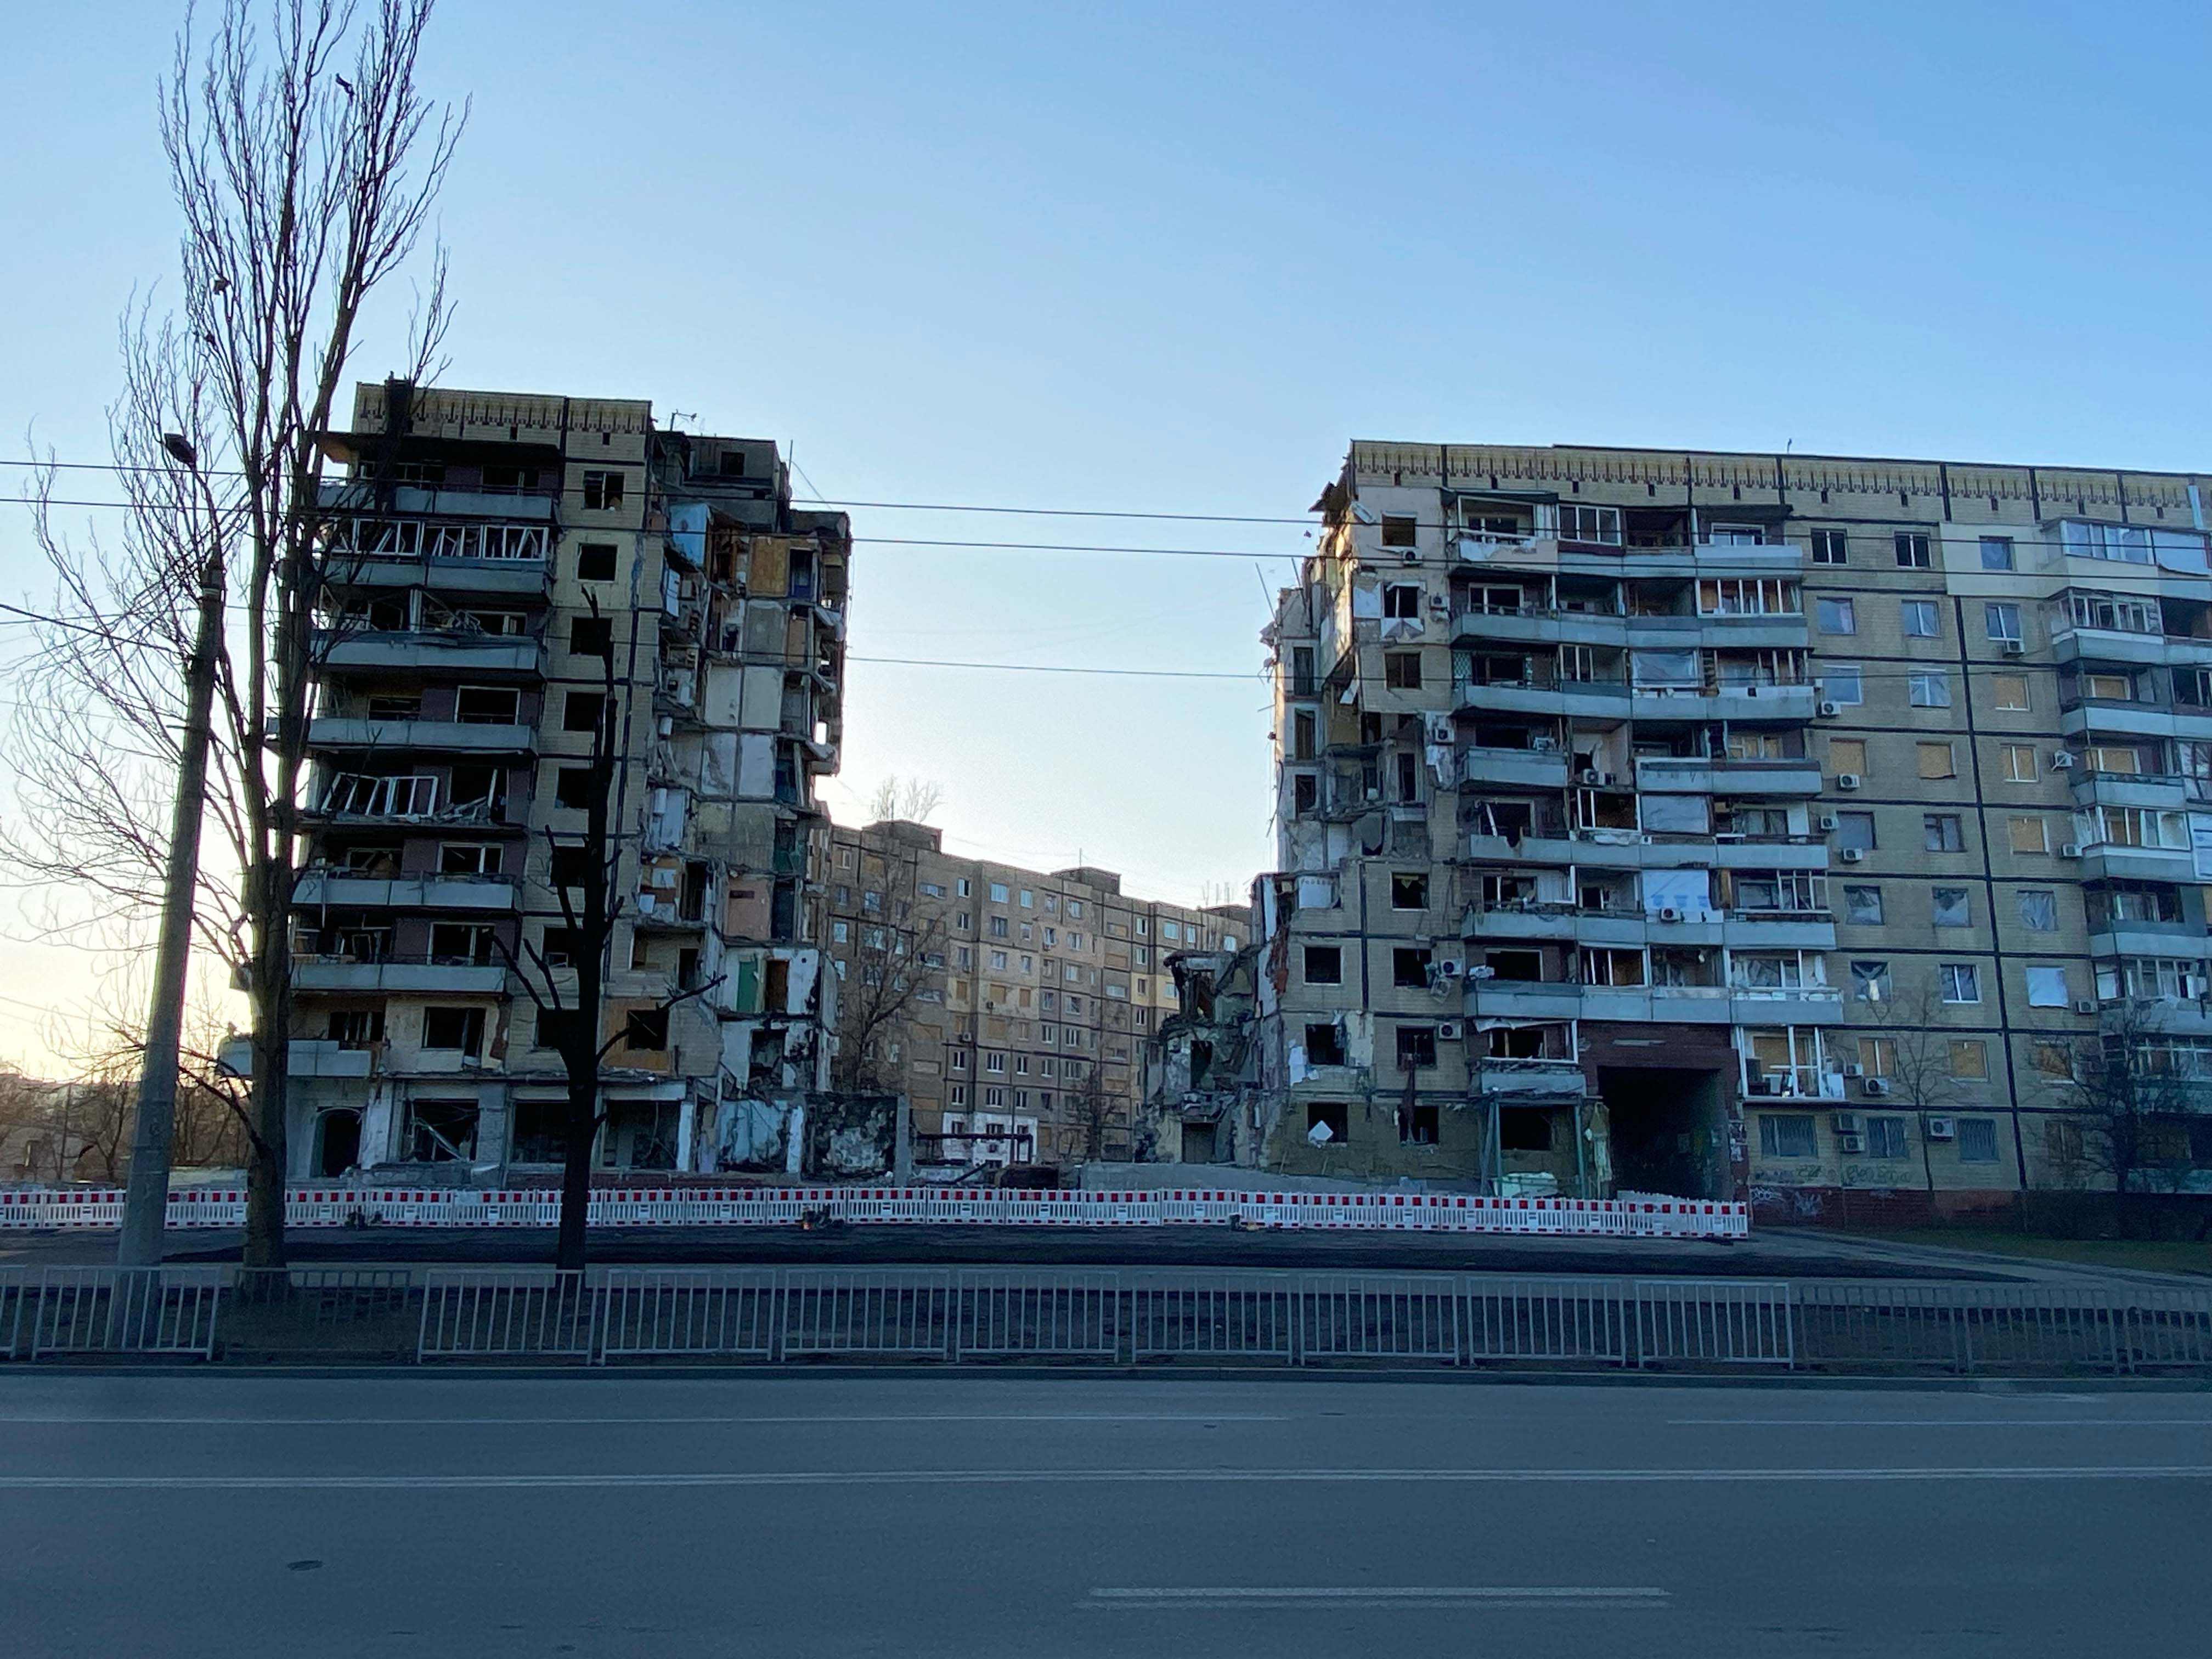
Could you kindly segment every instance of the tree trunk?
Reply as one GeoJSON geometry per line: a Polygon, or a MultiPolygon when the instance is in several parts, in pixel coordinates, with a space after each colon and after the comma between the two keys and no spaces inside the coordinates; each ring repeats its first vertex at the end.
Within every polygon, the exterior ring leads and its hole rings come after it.
{"type": "Polygon", "coordinates": [[[265,930],[256,942],[252,972],[254,1021],[246,1212],[243,1260],[247,1267],[277,1268],[286,1267],[285,1197],[288,1170],[287,1103],[289,1090],[289,980],[290,966],[289,941],[280,930],[265,930]]]}
{"type": "Polygon", "coordinates": [[[592,1152],[598,1125],[596,1054],[590,1072],[571,1068],[569,1079],[568,1117],[564,1156],[556,1264],[562,1270],[581,1270],[585,1266],[592,1152]]]}

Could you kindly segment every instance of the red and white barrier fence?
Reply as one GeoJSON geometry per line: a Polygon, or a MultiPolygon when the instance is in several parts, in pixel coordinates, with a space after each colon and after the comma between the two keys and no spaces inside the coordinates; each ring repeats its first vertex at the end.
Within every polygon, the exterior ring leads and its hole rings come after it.
{"type": "MultiPolygon", "coordinates": [[[[1580,1200],[1399,1193],[1355,1194],[1176,1189],[1115,1193],[837,1187],[594,1189],[589,1218],[594,1226],[789,1224],[812,1212],[853,1223],[1077,1225],[1149,1225],[1240,1222],[1265,1227],[1532,1234],[1625,1237],[1742,1237],[1749,1233],[1749,1209],[1743,1204],[1680,1199],[1580,1200]]],[[[324,1187],[294,1188],[288,1195],[287,1225],[305,1228],[364,1224],[445,1228],[552,1226],[558,1219],[559,1194],[553,1191],[324,1187]]],[[[116,1228],[122,1220],[124,1194],[108,1189],[0,1191],[0,1228],[116,1228]]],[[[194,1189],[171,1194],[167,1224],[173,1228],[234,1228],[243,1224],[246,1199],[243,1191],[194,1189]]]]}

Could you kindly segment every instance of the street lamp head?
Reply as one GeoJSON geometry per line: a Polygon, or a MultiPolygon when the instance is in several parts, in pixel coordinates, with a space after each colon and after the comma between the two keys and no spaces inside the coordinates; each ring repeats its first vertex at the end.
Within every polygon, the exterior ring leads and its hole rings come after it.
{"type": "Polygon", "coordinates": [[[164,434],[162,441],[165,449],[172,458],[188,469],[197,471],[197,453],[195,447],[182,434],[169,433],[164,434]]]}

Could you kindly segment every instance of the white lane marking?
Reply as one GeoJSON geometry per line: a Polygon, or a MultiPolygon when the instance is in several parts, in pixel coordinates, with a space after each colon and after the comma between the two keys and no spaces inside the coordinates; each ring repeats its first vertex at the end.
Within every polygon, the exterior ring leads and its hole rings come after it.
{"type": "Polygon", "coordinates": [[[0,1490],[462,1490],[1000,1485],[1172,1484],[1741,1484],[1746,1483],[2120,1480],[2212,1480],[2212,1465],[1950,1468],[1525,1470],[1343,1469],[900,1470],[687,1473],[434,1474],[401,1475],[0,1475],[0,1490]]]}
{"type": "Polygon", "coordinates": [[[1704,1425],[1788,1427],[1906,1426],[1945,1429],[1958,1427],[2055,1428],[2080,1428],[2191,1427],[2212,1430],[2212,1418],[2155,1419],[1793,1419],[1756,1418],[1693,1418],[1668,1419],[1669,1425],[1704,1425]]]}
{"type": "Polygon", "coordinates": [[[1051,1422],[1055,1423],[1255,1423],[1293,1421],[1290,1414],[1219,1413],[995,1413],[747,1416],[362,1417],[111,1416],[0,1414],[0,1425],[77,1425],[189,1426],[491,1426],[602,1425],[823,1425],[1051,1422]]]}
{"type": "Polygon", "coordinates": [[[1538,1586],[1283,1586],[1130,1587],[1094,1588],[1090,1595],[1097,1601],[1178,1605],[1208,1601],[1229,1604],[1256,1602],[1312,1603],[1420,1603],[1510,1601],[1567,1603],[1593,1601],[1664,1603],[1670,1592],[1657,1587],[1538,1586]]]}

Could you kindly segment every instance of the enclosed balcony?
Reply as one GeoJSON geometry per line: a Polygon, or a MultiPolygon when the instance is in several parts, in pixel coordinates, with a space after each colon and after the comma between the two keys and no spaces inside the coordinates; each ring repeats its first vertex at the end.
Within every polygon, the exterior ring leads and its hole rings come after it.
{"type": "Polygon", "coordinates": [[[419,629],[319,631],[314,644],[325,671],[384,671],[411,676],[455,676],[472,678],[521,677],[543,678],[545,650],[542,641],[525,634],[495,635],[460,629],[419,629]]]}
{"type": "Polygon", "coordinates": [[[339,870],[311,870],[301,874],[295,886],[295,902],[303,907],[342,906],[349,908],[489,912],[507,912],[515,909],[520,884],[516,878],[501,876],[428,875],[386,878],[366,876],[339,870]]]}
{"type": "Polygon", "coordinates": [[[331,715],[314,718],[308,723],[307,746],[318,750],[491,754],[526,756],[537,752],[536,728],[517,722],[383,719],[349,715],[331,715]]]}
{"type": "Polygon", "coordinates": [[[305,992],[354,994],[375,992],[498,994],[506,988],[507,971],[503,965],[454,961],[431,956],[359,956],[342,953],[335,955],[295,954],[292,980],[295,989],[305,992]]]}
{"type": "Polygon", "coordinates": [[[1772,759],[1741,759],[1724,757],[1640,757],[1636,761],[1637,787],[1640,790],[1709,793],[1729,796],[1794,797],[1818,795],[1824,783],[1818,764],[1809,757],[1783,757],[1772,759]]]}

